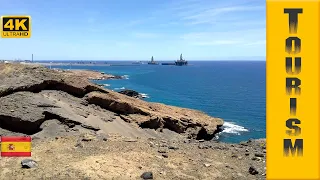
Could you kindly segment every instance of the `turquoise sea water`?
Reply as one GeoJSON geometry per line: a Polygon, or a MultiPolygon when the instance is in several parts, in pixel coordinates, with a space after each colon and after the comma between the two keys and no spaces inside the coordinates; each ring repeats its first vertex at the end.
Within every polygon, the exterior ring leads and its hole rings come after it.
{"type": "MultiPolygon", "coordinates": [[[[108,88],[117,91],[124,89],[132,89],[149,96],[144,100],[154,102],[159,102],[167,104],[200,110],[212,116],[225,119],[224,131],[220,134],[219,139],[225,142],[238,142],[252,138],[265,138],[266,131],[265,104],[265,61],[211,61],[201,62],[193,61],[190,65],[181,67],[177,66],[149,65],[145,64],[134,66],[122,66],[52,66],[52,68],[77,69],[90,69],[112,74],[121,75],[125,75],[128,79],[118,80],[108,80],[98,81],[98,83],[103,84],[108,88]]],[[[117,62],[107,62],[109,63],[120,64],[117,62]]]]}

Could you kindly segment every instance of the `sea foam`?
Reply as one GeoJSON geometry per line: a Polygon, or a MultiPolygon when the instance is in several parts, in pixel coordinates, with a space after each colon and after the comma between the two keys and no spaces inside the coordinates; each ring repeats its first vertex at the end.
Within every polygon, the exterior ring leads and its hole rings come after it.
{"type": "Polygon", "coordinates": [[[123,75],[123,77],[122,75],[123,79],[129,79],[129,75],[123,75]]]}
{"type": "Polygon", "coordinates": [[[226,133],[240,135],[241,132],[248,132],[249,130],[242,126],[237,125],[231,122],[224,122],[223,129],[222,133],[226,133]]]}
{"type": "Polygon", "coordinates": [[[138,93],[144,98],[151,98],[147,95],[149,94],[143,93],[138,93]]]}
{"type": "Polygon", "coordinates": [[[114,88],[114,90],[124,90],[125,88],[126,87],[123,87],[119,88],[114,88]]]}

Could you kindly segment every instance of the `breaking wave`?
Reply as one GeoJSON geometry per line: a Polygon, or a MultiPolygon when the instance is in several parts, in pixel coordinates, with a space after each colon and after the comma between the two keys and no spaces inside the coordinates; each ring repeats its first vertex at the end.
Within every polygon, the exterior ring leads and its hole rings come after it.
{"type": "Polygon", "coordinates": [[[241,132],[248,132],[249,130],[242,126],[237,125],[231,122],[224,122],[222,134],[223,133],[233,134],[240,135],[241,132]]]}
{"type": "Polygon", "coordinates": [[[142,97],[143,98],[151,98],[147,95],[149,94],[143,93],[139,93],[142,97]]]}
{"type": "Polygon", "coordinates": [[[114,90],[124,90],[125,88],[126,87],[123,87],[119,88],[114,88],[114,90]]]}
{"type": "Polygon", "coordinates": [[[122,75],[123,79],[129,79],[129,75],[123,75],[123,77],[122,75]]]}

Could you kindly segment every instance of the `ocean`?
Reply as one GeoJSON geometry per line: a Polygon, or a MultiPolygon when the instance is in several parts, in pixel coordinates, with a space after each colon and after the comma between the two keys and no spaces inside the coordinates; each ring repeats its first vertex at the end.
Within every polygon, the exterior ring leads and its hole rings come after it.
{"type": "MultiPolygon", "coordinates": [[[[126,79],[118,80],[106,80],[96,81],[97,83],[102,84],[107,88],[117,91],[124,89],[130,89],[135,90],[147,96],[146,101],[163,103],[165,104],[195,109],[202,111],[214,117],[221,117],[225,122],[223,131],[219,136],[219,141],[236,143],[247,140],[250,138],[266,138],[266,100],[265,96],[266,92],[266,80],[265,73],[266,65],[265,61],[191,61],[188,66],[179,66],[149,65],[145,64],[132,66],[129,62],[122,62],[122,66],[51,66],[51,68],[76,69],[84,69],[97,70],[108,74],[121,75],[126,77],[126,79]]],[[[107,62],[111,64],[119,64],[120,62],[112,61],[107,62]]]]}

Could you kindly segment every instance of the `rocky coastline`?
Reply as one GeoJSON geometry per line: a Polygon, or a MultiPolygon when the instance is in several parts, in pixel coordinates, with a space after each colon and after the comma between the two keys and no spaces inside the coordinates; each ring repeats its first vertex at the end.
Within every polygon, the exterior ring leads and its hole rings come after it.
{"type": "Polygon", "coordinates": [[[49,69],[39,65],[31,65],[0,63],[0,78],[2,82],[0,86],[0,136],[13,135],[31,135],[33,140],[32,159],[37,163],[37,167],[26,171],[17,164],[17,159],[4,159],[0,161],[0,179],[48,179],[52,178],[65,179],[183,179],[265,179],[265,152],[265,140],[251,140],[238,144],[230,144],[214,141],[214,137],[221,131],[223,119],[212,117],[200,111],[144,101],[138,98],[137,92],[129,91],[118,93],[94,84],[89,80],[114,79],[119,79],[123,77],[85,70],[65,70],[49,69]]]}

